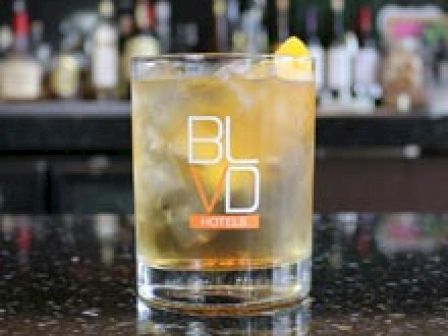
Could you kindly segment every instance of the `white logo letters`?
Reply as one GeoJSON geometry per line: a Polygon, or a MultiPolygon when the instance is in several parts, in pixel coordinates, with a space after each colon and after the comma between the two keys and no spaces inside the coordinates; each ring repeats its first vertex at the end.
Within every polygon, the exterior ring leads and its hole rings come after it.
{"type": "Polygon", "coordinates": [[[194,165],[212,165],[220,163],[223,159],[224,154],[229,166],[225,178],[225,211],[229,214],[238,214],[253,213],[257,211],[259,207],[260,181],[260,173],[258,167],[259,159],[237,159],[232,156],[231,149],[231,138],[232,134],[231,119],[228,115],[225,119],[225,123],[217,117],[213,116],[188,116],[188,163],[194,165]],[[253,178],[253,191],[254,195],[253,204],[247,207],[241,207],[237,208],[232,206],[231,201],[231,178],[233,173],[244,172],[252,174],[253,178]],[[195,137],[195,125],[200,123],[214,123],[217,127],[217,131],[215,136],[203,137],[195,137]],[[207,145],[215,146],[217,150],[215,157],[199,158],[195,156],[195,145],[207,145]]]}

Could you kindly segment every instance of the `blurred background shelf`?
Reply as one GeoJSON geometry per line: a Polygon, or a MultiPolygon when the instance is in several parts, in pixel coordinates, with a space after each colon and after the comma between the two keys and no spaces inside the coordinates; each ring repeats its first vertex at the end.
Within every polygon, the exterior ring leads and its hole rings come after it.
{"type": "MultiPolygon", "coordinates": [[[[83,151],[85,153],[94,152],[130,154],[131,144],[130,105],[124,101],[46,101],[34,103],[0,103],[0,153],[28,152],[43,153],[62,152],[66,153],[83,151]]],[[[337,149],[377,149],[378,155],[385,153],[383,149],[402,147],[412,145],[429,153],[442,153],[448,149],[448,115],[433,116],[422,111],[418,111],[403,115],[382,110],[372,115],[364,115],[358,114],[320,115],[317,120],[317,143],[319,148],[337,149]]]]}
{"type": "Polygon", "coordinates": [[[98,101],[76,100],[65,101],[55,100],[50,101],[32,102],[13,102],[9,103],[5,102],[0,102],[0,117],[13,117],[17,116],[21,117],[26,116],[34,117],[38,118],[43,117],[57,117],[59,116],[63,118],[70,117],[79,117],[81,118],[90,116],[95,117],[99,116],[106,117],[110,116],[115,117],[128,117],[130,109],[128,101],[98,101]]]}

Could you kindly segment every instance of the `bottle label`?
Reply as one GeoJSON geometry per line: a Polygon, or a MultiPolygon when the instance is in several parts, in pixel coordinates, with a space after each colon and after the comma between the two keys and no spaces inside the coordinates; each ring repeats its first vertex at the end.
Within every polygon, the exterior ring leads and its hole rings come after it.
{"type": "Polygon", "coordinates": [[[335,47],[330,49],[328,56],[328,84],[329,88],[333,90],[340,91],[349,90],[351,85],[351,59],[348,50],[344,47],[335,47]]]}
{"type": "Polygon", "coordinates": [[[58,59],[57,65],[53,73],[52,72],[51,82],[54,93],[59,97],[68,98],[73,98],[78,94],[80,81],[80,69],[76,59],[74,57],[63,55],[58,59]]]}
{"type": "Polygon", "coordinates": [[[371,48],[362,48],[359,52],[355,59],[354,66],[354,79],[355,85],[363,85],[367,86],[376,84],[379,81],[377,80],[379,68],[379,58],[378,54],[375,49],[371,48]]]}
{"type": "Polygon", "coordinates": [[[1,86],[0,84],[1,92],[0,96],[4,99],[9,100],[30,100],[37,99],[41,96],[42,74],[42,68],[40,64],[32,60],[18,60],[5,61],[2,66],[2,76],[0,76],[1,86]]]}
{"type": "Polygon", "coordinates": [[[92,62],[92,70],[93,82],[96,88],[113,88],[117,85],[118,81],[118,51],[114,44],[107,44],[98,46],[94,51],[92,62]]]}

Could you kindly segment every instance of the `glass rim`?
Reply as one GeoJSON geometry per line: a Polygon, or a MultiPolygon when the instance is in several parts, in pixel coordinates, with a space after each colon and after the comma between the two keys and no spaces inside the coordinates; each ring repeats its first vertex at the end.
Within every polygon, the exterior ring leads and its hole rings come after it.
{"type": "Polygon", "coordinates": [[[221,61],[244,60],[249,60],[258,61],[269,60],[273,61],[278,60],[290,60],[306,62],[313,61],[313,57],[311,55],[307,56],[280,55],[272,54],[253,54],[247,53],[203,52],[187,53],[167,54],[151,56],[135,56],[131,58],[132,64],[150,62],[170,61],[175,62],[189,61],[193,62],[208,61],[221,61]]]}

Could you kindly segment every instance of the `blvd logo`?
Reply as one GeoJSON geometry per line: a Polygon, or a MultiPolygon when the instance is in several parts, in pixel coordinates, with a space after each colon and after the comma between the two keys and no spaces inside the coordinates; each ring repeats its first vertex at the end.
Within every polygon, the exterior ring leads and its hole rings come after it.
{"type": "Polygon", "coordinates": [[[189,116],[188,121],[188,160],[190,171],[195,187],[206,214],[191,214],[190,219],[190,228],[195,229],[220,230],[259,229],[259,216],[255,213],[259,210],[260,196],[260,175],[258,159],[248,159],[234,158],[231,151],[232,145],[232,126],[231,119],[228,115],[224,120],[214,116],[189,116]],[[252,175],[252,199],[251,204],[235,206],[232,200],[232,176],[243,173],[252,175]],[[219,164],[223,166],[219,179],[211,197],[207,196],[203,183],[198,172],[198,166],[212,166],[219,164]],[[205,136],[198,135],[201,123],[215,124],[216,134],[205,136]],[[217,203],[224,192],[224,215],[212,214],[217,203]],[[216,150],[207,152],[207,157],[200,156],[200,146],[205,146],[216,150]]]}

